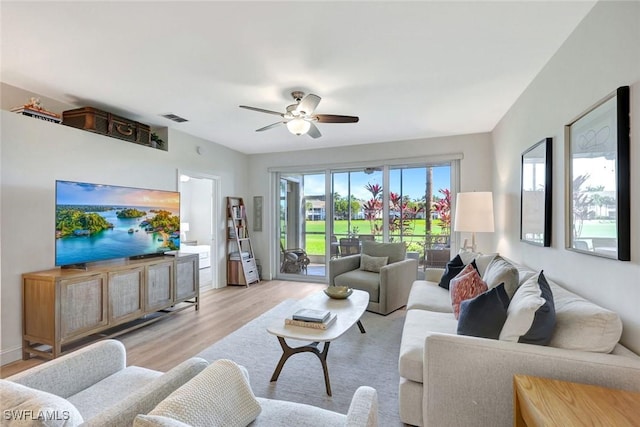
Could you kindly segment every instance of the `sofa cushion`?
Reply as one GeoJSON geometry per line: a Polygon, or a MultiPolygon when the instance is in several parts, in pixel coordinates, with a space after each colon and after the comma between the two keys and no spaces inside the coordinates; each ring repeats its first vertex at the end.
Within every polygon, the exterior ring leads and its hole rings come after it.
{"type": "Polygon", "coordinates": [[[419,280],[413,282],[408,299],[406,309],[409,310],[416,309],[433,311],[438,312],[452,313],[452,306],[449,291],[439,286],[437,282],[423,281],[419,280]]]}
{"type": "MultiPolygon", "coordinates": [[[[463,261],[460,255],[456,255],[451,261],[449,261],[445,267],[445,270],[440,280],[439,285],[441,287],[448,290],[451,279],[457,276],[466,266],[463,261]]],[[[477,267],[473,259],[470,264],[477,270],[477,267]]]]}
{"type": "Polygon", "coordinates": [[[499,256],[495,256],[495,257],[488,266],[482,278],[487,284],[488,288],[492,288],[504,282],[506,292],[512,299],[520,282],[519,281],[520,276],[517,268],[511,263],[499,256]]]}
{"type": "Polygon", "coordinates": [[[365,254],[376,257],[388,257],[388,263],[390,264],[404,260],[406,256],[406,248],[405,243],[401,242],[383,243],[384,242],[366,241],[362,241],[362,253],[365,254]]]}
{"type": "Polygon", "coordinates": [[[456,334],[457,326],[457,322],[452,313],[443,313],[421,310],[409,310],[406,314],[405,321],[402,334],[399,357],[399,370],[400,376],[419,383],[423,383],[423,370],[424,348],[427,335],[434,333],[456,334]]]}
{"type": "Polygon", "coordinates": [[[617,313],[599,306],[549,281],[553,294],[556,313],[556,325],[549,345],[553,347],[582,351],[610,353],[615,348],[622,334],[623,326],[620,318],[617,313]]]}
{"type": "Polygon", "coordinates": [[[479,273],[483,277],[488,266],[498,254],[497,253],[485,254],[470,251],[461,249],[459,253],[462,260],[465,265],[469,264],[474,260],[479,273]]]}
{"type": "Polygon", "coordinates": [[[537,275],[531,277],[517,289],[510,303],[507,314],[507,318],[499,337],[500,340],[542,345],[549,345],[555,324],[555,312],[552,293],[542,271],[537,275]]]}
{"type": "Polygon", "coordinates": [[[504,288],[504,284],[501,284],[473,298],[461,302],[457,330],[458,335],[466,335],[494,339],[498,339],[502,328],[507,318],[507,311],[509,304],[509,298],[504,288]]]}
{"type": "Polygon", "coordinates": [[[376,273],[380,273],[380,269],[384,266],[387,265],[389,257],[388,256],[380,257],[376,257],[368,255],[363,253],[361,256],[360,266],[360,270],[372,272],[376,273]]]}
{"type": "Polygon", "coordinates": [[[469,264],[455,277],[450,282],[450,286],[449,288],[454,317],[458,320],[460,304],[463,300],[473,298],[489,289],[483,281],[478,272],[473,266],[472,264],[469,264]]]}
{"type": "Polygon", "coordinates": [[[262,410],[258,417],[248,427],[301,426],[322,426],[324,427],[343,426],[347,425],[347,417],[345,415],[325,409],[305,404],[286,401],[261,398],[257,398],[262,410]]]}
{"type": "Polygon", "coordinates": [[[366,291],[369,293],[369,298],[371,302],[379,302],[380,274],[356,269],[339,275],[334,278],[334,284],[337,286],[345,286],[366,291]]]}
{"type": "Polygon", "coordinates": [[[0,379],[0,400],[4,412],[2,416],[2,426],[52,426],[61,426],[68,427],[77,426],[83,423],[83,417],[74,405],[67,400],[53,394],[21,385],[8,380],[0,379]],[[7,415],[13,413],[25,415],[28,419],[7,419],[7,415]],[[32,413],[32,417],[26,416],[32,413]]]}
{"type": "Polygon", "coordinates": [[[67,399],[76,406],[85,419],[89,420],[101,413],[106,409],[117,404],[139,390],[139,389],[162,375],[162,373],[157,371],[135,366],[130,366],[98,382],[67,399]],[[101,396],[97,400],[96,396],[101,396]]]}
{"type": "Polygon", "coordinates": [[[196,427],[245,427],[256,418],[260,412],[261,408],[250,387],[248,380],[243,371],[234,361],[223,359],[218,359],[189,381],[172,393],[155,407],[149,414],[171,418],[196,427]]]}

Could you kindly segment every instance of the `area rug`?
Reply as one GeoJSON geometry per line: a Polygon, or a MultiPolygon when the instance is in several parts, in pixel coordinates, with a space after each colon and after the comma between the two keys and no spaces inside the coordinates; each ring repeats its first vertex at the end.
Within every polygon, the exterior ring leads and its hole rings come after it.
{"type": "MultiPolygon", "coordinates": [[[[391,318],[365,312],[361,320],[366,331],[363,335],[355,325],[341,337],[330,344],[327,363],[333,396],[326,395],[323,373],[319,359],[311,353],[296,354],[288,359],[277,381],[272,383],[270,379],[282,353],[276,337],[265,330],[272,323],[282,321],[289,315],[295,300],[286,300],[203,351],[198,356],[210,361],[224,358],[232,360],[246,367],[249,373],[251,386],[256,396],[303,403],[346,414],[354,392],[361,385],[371,386],[377,390],[379,403],[379,426],[402,426],[398,412],[398,389],[399,377],[397,364],[404,317],[391,318]]],[[[301,345],[306,343],[291,340],[290,345],[301,345]]]]}

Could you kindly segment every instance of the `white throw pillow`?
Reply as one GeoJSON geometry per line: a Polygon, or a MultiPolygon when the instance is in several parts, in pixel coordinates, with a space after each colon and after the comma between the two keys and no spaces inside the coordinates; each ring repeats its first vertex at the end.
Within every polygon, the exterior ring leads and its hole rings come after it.
{"type": "Polygon", "coordinates": [[[548,345],[553,334],[556,322],[553,294],[547,280],[542,272],[532,277],[517,289],[507,311],[507,319],[500,334],[499,340],[501,340],[540,345],[548,345]]]}
{"type": "Polygon", "coordinates": [[[28,387],[6,380],[0,380],[0,400],[3,409],[2,420],[2,426],[28,426],[32,427],[41,426],[52,427],[56,426],[65,427],[73,427],[82,424],[84,420],[82,416],[75,406],[65,399],[53,394],[28,387]]]}
{"type": "Polygon", "coordinates": [[[486,283],[489,289],[499,285],[501,283],[505,283],[505,290],[511,299],[513,298],[519,283],[519,274],[518,270],[515,266],[498,255],[493,258],[482,275],[482,278],[486,283]]]}
{"type": "Polygon", "coordinates": [[[507,312],[507,318],[503,327],[500,333],[499,340],[514,342],[518,342],[521,336],[525,335],[532,326],[536,311],[545,303],[541,290],[537,283],[538,274],[529,279],[519,287],[510,302],[507,312]]]}
{"type": "Polygon", "coordinates": [[[549,346],[560,348],[582,351],[610,353],[615,347],[621,337],[623,328],[621,320],[617,313],[599,306],[551,282],[554,298],[556,314],[556,326],[549,346]]]}
{"type": "Polygon", "coordinates": [[[156,406],[148,415],[168,417],[195,427],[244,427],[251,423],[261,412],[261,408],[251,389],[247,378],[240,367],[232,360],[220,359],[210,365],[192,379],[176,390],[156,406]]]}
{"type": "Polygon", "coordinates": [[[388,264],[388,257],[378,257],[370,256],[366,254],[362,253],[361,256],[360,270],[373,272],[378,273],[380,272],[380,269],[388,264]]]}

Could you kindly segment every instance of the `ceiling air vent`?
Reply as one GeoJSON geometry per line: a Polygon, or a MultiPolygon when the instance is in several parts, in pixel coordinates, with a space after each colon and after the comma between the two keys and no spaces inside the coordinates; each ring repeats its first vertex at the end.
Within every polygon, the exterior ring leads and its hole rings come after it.
{"type": "Polygon", "coordinates": [[[166,114],[162,114],[161,116],[168,119],[173,121],[179,123],[187,122],[188,120],[184,118],[174,114],[170,113],[166,114]]]}

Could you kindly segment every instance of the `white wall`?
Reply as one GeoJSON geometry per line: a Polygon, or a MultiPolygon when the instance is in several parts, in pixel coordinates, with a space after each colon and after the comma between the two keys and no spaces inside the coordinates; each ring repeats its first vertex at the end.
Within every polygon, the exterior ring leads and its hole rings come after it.
{"type": "MultiPolygon", "coordinates": [[[[165,152],[76,129],[2,111],[1,116],[2,127],[0,144],[1,162],[0,200],[1,250],[0,288],[1,324],[0,358],[2,365],[20,358],[21,334],[21,273],[54,268],[54,185],[56,179],[60,179],[169,190],[177,190],[177,170],[182,169],[219,176],[221,180],[221,195],[247,193],[246,168],[249,160],[246,155],[227,148],[177,131],[169,130],[169,151],[165,152]],[[201,154],[196,151],[197,146],[202,147],[201,154]]],[[[219,281],[225,284],[226,266],[223,245],[218,262],[219,281]]],[[[220,223],[218,242],[224,242],[224,223],[220,223]]],[[[222,210],[218,218],[225,218],[222,210]]],[[[220,206],[225,207],[221,199],[220,206]]]]}
{"type": "Polygon", "coordinates": [[[636,352],[640,352],[640,194],[638,186],[640,179],[640,55],[640,2],[607,2],[598,3],[517,101],[493,132],[496,172],[494,176],[495,205],[502,207],[496,211],[496,244],[498,251],[515,260],[537,269],[544,269],[546,275],[576,292],[620,314],[624,325],[622,342],[636,352]],[[586,109],[618,87],[631,84],[632,101],[631,140],[631,262],[622,262],[573,252],[565,250],[564,177],[564,126],[586,109]],[[527,148],[545,137],[553,137],[553,201],[552,248],[543,248],[519,242],[520,154],[527,148]]]}
{"type": "MultiPolygon", "coordinates": [[[[326,149],[307,150],[283,153],[250,155],[251,196],[260,195],[264,196],[263,229],[262,233],[253,231],[251,235],[257,258],[262,260],[263,277],[270,278],[272,273],[268,260],[269,242],[277,241],[275,226],[277,222],[273,197],[270,191],[272,183],[268,176],[268,169],[274,167],[291,167],[304,166],[312,171],[314,165],[339,167],[343,165],[366,162],[370,165],[378,165],[383,162],[389,162],[393,159],[414,159],[424,157],[435,157],[462,153],[460,185],[460,191],[475,191],[490,190],[492,185],[491,146],[489,133],[468,135],[363,145],[326,149]]],[[[492,241],[488,235],[478,235],[478,247],[488,247],[492,241]]],[[[300,136],[300,145],[313,146],[313,140],[304,136],[300,136]]],[[[248,214],[251,222],[253,213],[252,206],[248,206],[248,214]]],[[[248,197],[244,200],[252,204],[252,197],[248,197]]]]}

